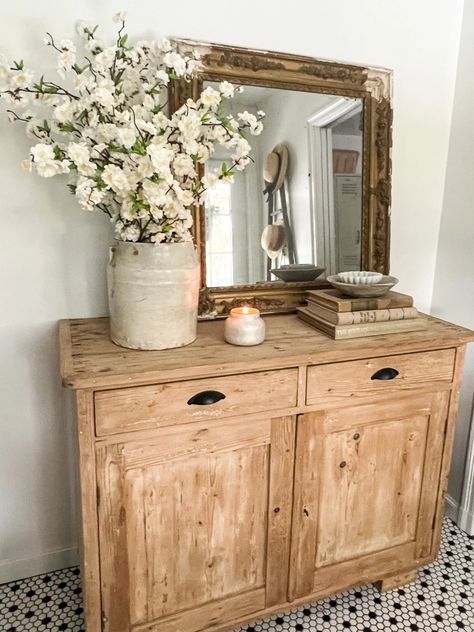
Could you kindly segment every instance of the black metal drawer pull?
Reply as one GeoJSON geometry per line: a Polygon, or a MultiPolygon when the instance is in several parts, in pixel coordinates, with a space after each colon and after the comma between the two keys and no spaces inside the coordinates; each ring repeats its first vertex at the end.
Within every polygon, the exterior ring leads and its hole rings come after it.
{"type": "Polygon", "coordinates": [[[223,399],[225,399],[225,395],[223,393],[216,391],[211,390],[207,391],[203,391],[195,395],[188,400],[187,405],[211,405],[223,399]]]}
{"type": "Polygon", "coordinates": [[[399,373],[396,369],[387,367],[388,368],[382,368],[372,375],[371,379],[374,380],[391,380],[395,378],[399,375],[399,373]]]}

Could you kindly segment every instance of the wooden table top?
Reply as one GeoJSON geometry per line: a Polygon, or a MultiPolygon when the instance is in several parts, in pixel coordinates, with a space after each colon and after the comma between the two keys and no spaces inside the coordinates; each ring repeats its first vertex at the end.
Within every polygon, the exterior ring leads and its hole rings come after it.
{"type": "Polygon", "coordinates": [[[267,331],[265,343],[257,346],[241,347],[229,345],[223,339],[224,320],[205,321],[198,323],[198,335],[195,342],[184,347],[159,351],[143,351],[126,349],[113,344],[109,338],[109,319],[103,318],[61,320],[60,327],[61,374],[64,386],[75,389],[93,389],[125,386],[255,371],[313,364],[318,364],[460,346],[474,340],[474,332],[432,317],[420,316],[428,320],[425,330],[335,341],[301,321],[295,314],[265,316],[267,331]]]}

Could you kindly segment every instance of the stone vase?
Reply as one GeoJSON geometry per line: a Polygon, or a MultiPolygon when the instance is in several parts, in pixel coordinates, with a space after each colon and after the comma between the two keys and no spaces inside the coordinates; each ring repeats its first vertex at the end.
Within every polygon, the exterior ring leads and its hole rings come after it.
{"type": "Polygon", "coordinates": [[[198,301],[200,280],[199,265],[193,241],[179,243],[161,244],[118,242],[111,247],[107,273],[111,340],[121,346],[134,349],[155,350],[174,348],[192,343],[196,337],[198,301]]]}

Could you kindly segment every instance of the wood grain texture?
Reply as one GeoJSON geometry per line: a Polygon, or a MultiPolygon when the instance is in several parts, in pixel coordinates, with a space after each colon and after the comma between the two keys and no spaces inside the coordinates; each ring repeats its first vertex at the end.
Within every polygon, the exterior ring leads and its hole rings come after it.
{"type": "Polygon", "coordinates": [[[397,572],[430,556],[438,489],[436,483],[439,476],[449,391],[437,393],[403,394],[398,398],[386,399],[379,396],[373,403],[310,413],[298,417],[295,474],[292,554],[290,564],[290,599],[322,590],[332,581],[337,582],[338,573],[355,574],[364,566],[366,574],[397,572]],[[386,551],[391,551],[395,557],[389,557],[385,567],[382,562],[386,551]]]}
{"type": "Polygon", "coordinates": [[[289,584],[289,600],[292,601],[304,595],[309,595],[313,590],[313,580],[315,564],[317,525],[317,514],[319,506],[320,480],[319,471],[321,467],[322,455],[322,443],[318,438],[318,429],[319,415],[317,413],[299,416],[297,423],[297,438],[295,458],[293,514],[289,584]]]}
{"type": "Polygon", "coordinates": [[[344,403],[353,404],[355,400],[382,393],[388,395],[402,391],[415,390],[423,383],[451,382],[454,364],[455,350],[451,349],[418,353],[415,358],[412,354],[380,357],[328,365],[312,366],[308,368],[307,383],[307,404],[315,404],[323,406],[334,403],[340,405],[344,403]],[[376,372],[384,368],[393,368],[399,373],[393,380],[375,380],[371,379],[376,372]]]}
{"type": "Polygon", "coordinates": [[[179,427],[174,426],[156,430],[152,439],[141,440],[138,433],[124,443],[98,444],[97,453],[101,502],[99,513],[101,527],[100,532],[104,630],[113,632],[131,629],[153,629],[154,621],[160,622],[158,629],[173,630],[185,621],[191,630],[200,616],[213,617],[241,594],[243,606],[256,602],[261,610],[265,605],[259,596],[266,591],[274,601],[286,600],[286,573],[281,577],[282,568],[288,567],[295,419],[221,420],[218,428],[209,426],[209,422],[199,422],[179,427]]]}
{"type": "Polygon", "coordinates": [[[377,589],[380,593],[391,591],[395,589],[406,585],[415,581],[417,577],[417,571],[411,572],[386,578],[386,579],[373,583],[377,589]]]}
{"type": "MultiPolygon", "coordinates": [[[[142,625],[138,625],[131,628],[133,632],[188,632],[193,632],[213,630],[217,627],[221,628],[223,622],[227,622],[237,617],[247,617],[258,611],[263,610],[265,601],[265,592],[263,588],[258,590],[235,596],[228,599],[204,605],[198,608],[142,625]]],[[[227,623],[223,624],[227,629],[227,623]]]]}
{"type": "Polygon", "coordinates": [[[297,402],[297,393],[298,369],[283,370],[214,378],[203,380],[192,380],[181,382],[97,392],[95,396],[96,418],[96,431],[98,436],[124,432],[204,420],[216,420],[245,413],[254,413],[295,406],[297,402]],[[207,390],[219,391],[226,397],[211,405],[188,405],[188,401],[192,396],[207,390]]]}
{"type": "Polygon", "coordinates": [[[271,439],[270,484],[269,492],[268,519],[268,541],[266,571],[266,606],[281,603],[287,600],[288,582],[288,572],[291,536],[293,479],[295,438],[296,434],[296,417],[285,417],[272,420],[271,439]]]}
{"type": "Polygon", "coordinates": [[[293,367],[344,361],[457,347],[474,339],[474,332],[429,317],[426,329],[418,332],[404,333],[343,341],[332,340],[303,323],[296,315],[266,316],[267,334],[264,344],[253,347],[236,347],[223,342],[223,321],[202,322],[198,324],[198,338],[193,344],[177,349],[145,352],[125,349],[113,344],[109,338],[108,319],[84,319],[67,321],[70,329],[71,348],[61,346],[61,355],[70,355],[68,361],[61,364],[72,368],[62,375],[64,385],[74,388],[89,387],[96,389],[170,382],[183,379],[202,379],[206,377],[293,367]]]}
{"type": "Polygon", "coordinates": [[[456,355],[453,380],[449,405],[448,417],[445,434],[442,458],[441,470],[438,483],[438,493],[437,506],[434,524],[432,549],[431,555],[436,556],[439,550],[443,517],[445,506],[445,497],[447,492],[449,475],[452,457],[456,421],[465,356],[465,346],[456,349],[456,355]]]}
{"type": "Polygon", "coordinates": [[[101,598],[97,504],[97,492],[94,435],[93,431],[94,417],[93,394],[87,391],[77,391],[76,396],[77,425],[80,467],[80,493],[82,524],[82,554],[81,558],[84,607],[84,614],[88,625],[87,632],[98,632],[102,629],[101,620],[101,598]]]}

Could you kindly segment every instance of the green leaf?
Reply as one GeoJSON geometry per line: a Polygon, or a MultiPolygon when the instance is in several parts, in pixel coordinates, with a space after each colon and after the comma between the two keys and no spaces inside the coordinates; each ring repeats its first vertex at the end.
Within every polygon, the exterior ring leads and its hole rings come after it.
{"type": "Polygon", "coordinates": [[[68,189],[69,189],[72,194],[75,194],[76,190],[76,186],[72,184],[67,184],[68,189]]]}
{"type": "Polygon", "coordinates": [[[73,124],[68,122],[69,123],[58,123],[58,128],[61,132],[68,133],[72,133],[77,131],[77,129],[73,124]]]}
{"type": "Polygon", "coordinates": [[[120,47],[124,47],[127,42],[128,38],[128,34],[124,34],[124,35],[120,37],[119,41],[119,45],[120,47]]]}
{"type": "Polygon", "coordinates": [[[137,154],[142,156],[146,155],[146,149],[142,141],[138,138],[132,147],[132,151],[137,154]]]}

